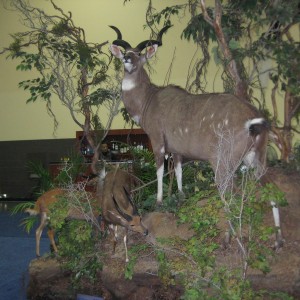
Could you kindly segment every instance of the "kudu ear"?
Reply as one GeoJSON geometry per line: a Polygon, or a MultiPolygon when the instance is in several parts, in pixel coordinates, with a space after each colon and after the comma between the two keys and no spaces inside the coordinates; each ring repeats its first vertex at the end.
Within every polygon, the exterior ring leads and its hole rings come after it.
{"type": "Polygon", "coordinates": [[[156,44],[154,44],[152,45],[147,48],[146,55],[146,59],[151,59],[149,58],[153,57],[156,52],[158,48],[158,45],[156,44]]]}
{"type": "Polygon", "coordinates": [[[116,45],[112,44],[110,47],[110,50],[113,55],[118,58],[121,59],[123,58],[123,54],[119,47],[116,45]]]}

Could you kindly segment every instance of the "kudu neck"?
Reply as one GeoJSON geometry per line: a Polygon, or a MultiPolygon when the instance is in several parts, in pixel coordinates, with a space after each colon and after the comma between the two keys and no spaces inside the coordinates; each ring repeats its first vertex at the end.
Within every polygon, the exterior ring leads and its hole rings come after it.
{"type": "Polygon", "coordinates": [[[125,70],[124,78],[122,84],[122,93],[124,105],[131,116],[139,125],[141,125],[143,112],[154,91],[157,87],[150,83],[150,79],[147,73],[142,67],[131,72],[128,72],[125,70]]]}
{"type": "Polygon", "coordinates": [[[151,85],[150,79],[147,73],[143,67],[135,69],[131,72],[129,72],[125,69],[124,79],[129,80],[135,83],[135,87],[137,88],[141,85],[145,86],[146,85],[151,85]]]}

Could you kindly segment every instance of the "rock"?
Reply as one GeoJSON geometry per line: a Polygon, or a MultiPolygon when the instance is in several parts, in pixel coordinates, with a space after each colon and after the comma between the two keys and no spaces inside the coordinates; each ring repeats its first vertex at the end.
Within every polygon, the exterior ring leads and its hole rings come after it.
{"type": "Polygon", "coordinates": [[[190,229],[188,224],[177,224],[178,221],[174,214],[170,213],[152,212],[143,217],[143,221],[144,225],[148,228],[149,233],[147,237],[147,241],[155,244],[158,237],[159,238],[172,238],[177,237],[183,240],[187,240],[193,236],[194,234],[193,230],[190,229]]]}

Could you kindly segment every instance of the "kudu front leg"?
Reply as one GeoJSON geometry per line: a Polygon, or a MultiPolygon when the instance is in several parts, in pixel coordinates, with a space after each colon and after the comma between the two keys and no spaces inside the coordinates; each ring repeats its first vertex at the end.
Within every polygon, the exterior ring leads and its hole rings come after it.
{"type": "Polygon", "coordinates": [[[157,201],[156,203],[159,207],[162,203],[163,197],[163,184],[164,166],[164,152],[160,151],[162,152],[156,155],[155,154],[156,160],[156,164],[157,172],[156,170],[157,178],[157,201]]]}

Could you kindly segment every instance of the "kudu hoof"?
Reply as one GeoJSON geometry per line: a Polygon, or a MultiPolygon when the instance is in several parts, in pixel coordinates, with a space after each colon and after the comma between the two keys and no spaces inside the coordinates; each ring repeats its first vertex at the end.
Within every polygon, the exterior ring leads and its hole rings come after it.
{"type": "Polygon", "coordinates": [[[162,201],[157,201],[156,204],[157,207],[162,207],[162,201]]]}
{"type": "Polygon", "coordinates": [[[276,240],[274,245],[273,250],[277,252],[278,251],[283,247],[285,241],[283,240],[285,239],[279,239],[281,240],[276,240]]]}
{"type": "Polygon", "coordinates": [[[181,191],[179,191],[178,194],[178,198],[179,202],[183,202],[186,198],[185,193],[181,191]]]}

